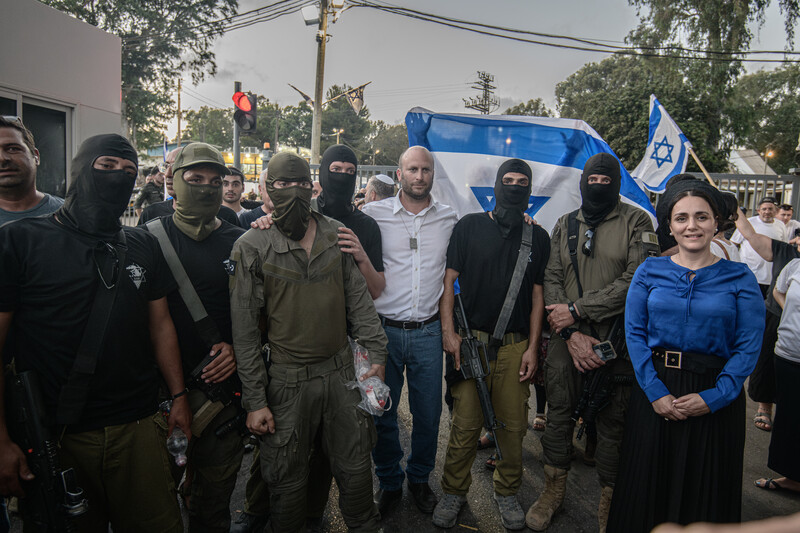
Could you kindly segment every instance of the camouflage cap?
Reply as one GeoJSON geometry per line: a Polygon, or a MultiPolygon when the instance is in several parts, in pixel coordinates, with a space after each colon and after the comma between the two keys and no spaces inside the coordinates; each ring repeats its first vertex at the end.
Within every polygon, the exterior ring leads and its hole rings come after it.
{"type": "Polygon", "coordinates": [[[180,150],[172,166],[173,172],[193,166],[202,164],[214,166],[219,170],[221,175],[227,175],[231,173],[225,163],[223,156],[217,149],[210,145],[205,143],[195,142],[187,145],[180,150]]]}
{"type": "Polygon", "coordinates": [[[310,167],[308,162],[303,158],[291,152],[281,152],[271,158],[268,164],[267,171],[266,182],[271,183],[277,180],[298,181],[306,180],[311,181],[310,167]]]}

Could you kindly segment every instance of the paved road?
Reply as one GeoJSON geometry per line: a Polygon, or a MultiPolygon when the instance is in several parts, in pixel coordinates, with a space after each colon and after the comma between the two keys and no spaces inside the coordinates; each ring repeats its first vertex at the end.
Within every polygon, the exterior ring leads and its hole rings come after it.
{"type": "MultiPolygon", "coordinates": [[[[785,515],[800,511],[800,494],[769,492],[755,487],[752,482],[759,477],[780,477],[766,467],[770,434],[756,429],[752,423],[756,405],[748,400],[748,409],[743,484],[743,520],[753,520],[779,515],[785,515]]],[[[583,441],[577,445],[578,452],[568,479],[567,496],[563,511],[556,515],[548,531],[554,533],[597,532],[596,511],[600,489],[594,468],[585,466],[581,460],[583,441]]],[[[492,450],[480,451],[472,470],[473,482],[468,498],[468,504],[462,510],[458,524],[451,530],[457,532],[504,532],[492,495],[491,472],[483,466],[492,450]]],[[[525,438],[523,445],[524,472],[522,485],[518,496],[523,509],[527,510],[543,488],[542,449],[539,440],[541,433],[530,430],[525,438]]],[[[443,531],[431,524],[429,515],[422,515],[415,507],[410,495],[406,490],[402,502],[383,523],[385,532],[418,533],[443,531]]],[[[437,495],[441,496],[440,479],[448,435],[449,417],[446,412],[442,416],[436,466],[430,483],[437,495]]],[[[337,506],[338,496],[335,486],[331,492],[331,499],[328,507],[326,531],[343,533],[347,530],[337,506]]],[[[406,450],[409,444],[411,420],[405,391],[399,408],[400,434],[406,450]]],[[[232,512],[241,511],[244,499],[244,486],[251,457],[246,455],[232,503],[232,512]]]]}

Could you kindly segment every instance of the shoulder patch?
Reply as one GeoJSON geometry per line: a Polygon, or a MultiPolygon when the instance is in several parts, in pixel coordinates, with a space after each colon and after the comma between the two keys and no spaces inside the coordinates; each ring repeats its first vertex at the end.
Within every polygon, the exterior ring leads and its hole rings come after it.
{"type": "Polygon", "coordinates": [[[651,244],[658,245],[658,237],[654,232],[646,231],[642,233],[642,239],[643,243],[647,244],[651,244]]]}

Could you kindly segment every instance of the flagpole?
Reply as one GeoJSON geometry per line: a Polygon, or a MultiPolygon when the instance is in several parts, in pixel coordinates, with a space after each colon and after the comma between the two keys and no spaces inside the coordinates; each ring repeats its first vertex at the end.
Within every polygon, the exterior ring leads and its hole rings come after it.
{"type": "Polygon", "coordinates": [[[704,166],[695,153],[692,147],[688,147],[689,152],[697,164],[708,181],[711,185],[718,189],[718,187],[714,181],[713,181],[708,172],[704,166]]]}

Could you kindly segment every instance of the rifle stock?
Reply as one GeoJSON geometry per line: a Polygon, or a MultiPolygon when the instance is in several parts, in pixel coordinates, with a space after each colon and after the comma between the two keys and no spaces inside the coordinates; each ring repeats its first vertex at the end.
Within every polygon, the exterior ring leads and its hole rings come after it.
{"type": "Polygon", "coordinates": [[[464,331],[465,335],[462,339],[460,351],[461,359],[461,372],[465,379],[474,379],[486,429],[492,433],[497,460],[502,460],[502,453],[497,439],[496,430],[506,426],[496,418],[486,380],[490,372],[487,355],[487,345],[475,338],[469,327],[460,294],[456,294],[455,298],[457,304],[454,309],[459,328],[464,331]]]}
{"type": "Polygon", "coordinates": [[[237,390],[233,376],[220,383],[206,383],[201,377],[204,368],[214,360],[222,351],[218,350],[215,354],[208,354],[191,372],[189,378],[189,388],[197,389],[203,392],[207,399],[199,409],[193,413],[193,418],[191,428],[192,434],[199,438],[212,420],[228,405],[241,397],[241,393],[237,390]]]}
{"type": "Polygon", "coordinates": [[[6,377],[6,414],[8,427],[11,438],[23,451],[29,468],[35,476],[33,480],[21,482],[27,496],[22,500],[26,525],[32,531],[68,533],[76,530],[70,519],[84,514],[89,507],[83,491],[77,484],[74,469],[61,469],[57,451],[57,442],[45,421],[46,417],[38,376],[32,372],[22,372],[17,374],[9,373],[6,377]]]}

